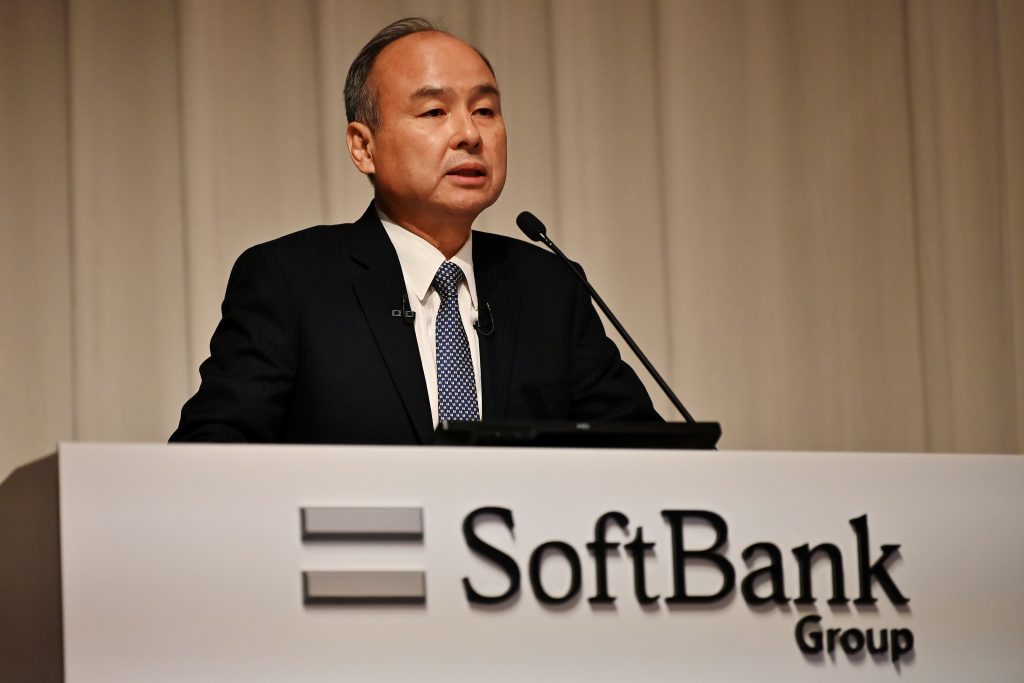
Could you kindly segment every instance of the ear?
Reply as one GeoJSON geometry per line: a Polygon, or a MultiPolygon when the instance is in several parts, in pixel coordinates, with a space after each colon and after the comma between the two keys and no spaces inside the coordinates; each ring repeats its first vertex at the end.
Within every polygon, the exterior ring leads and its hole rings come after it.
{"type": "Polygon", "coordinates": [[[346,140],[351,159],[356,167],[361,173],[369,175],[375,173],[375,169],[373,157],[373,134],[367,125],[357,122],[350,122],[346,130],[346,140]]]}

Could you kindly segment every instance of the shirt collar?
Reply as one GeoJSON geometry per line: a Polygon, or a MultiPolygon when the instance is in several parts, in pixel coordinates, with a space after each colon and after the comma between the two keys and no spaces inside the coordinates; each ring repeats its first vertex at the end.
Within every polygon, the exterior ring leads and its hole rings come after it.
{"type": "MultiPolygon", "coordinates": [[[[377,213],[397,253],[407,288],[421,303],[425,302],[438,269],[445,261],[444,255],[427,241],[395,223],[378,208],[377,213]]],[[[462,269],[470,295],[473,309],[477,309],[475,278],[472,259],[472,231],[460,249],[450,260],[462,269]]]]}

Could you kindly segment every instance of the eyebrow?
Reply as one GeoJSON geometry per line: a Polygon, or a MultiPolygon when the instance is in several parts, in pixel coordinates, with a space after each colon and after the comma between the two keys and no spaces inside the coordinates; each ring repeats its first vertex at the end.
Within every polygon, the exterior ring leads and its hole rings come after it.
{"type": "MultiPolygon", "coordinates": [[[[441,97],[451,97],[455,95],[454,89],[449,86],[423,86],[417,90],[410,96],[410,100],[417,100],[441,97]]],[[[480,84],[472,88],[470,92],[471,96],[476,97],[487,95],[492,95],[500,97],[500,92],[496,86],[489,84],[480,84]]]]}

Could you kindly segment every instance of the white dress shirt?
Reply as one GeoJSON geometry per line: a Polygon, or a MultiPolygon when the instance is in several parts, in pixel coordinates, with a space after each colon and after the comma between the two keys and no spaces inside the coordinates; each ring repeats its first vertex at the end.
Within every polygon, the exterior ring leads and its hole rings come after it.
{"type": "MultiPolygon", "coordinates": [[[[414,328],[426,384],[433,423],[436,428],[439,421],[436,355],[436,319],[441,299],[432,284],[436,272],[446,259],[442,253],[422,238],[394,223],[378,209],[378,214],[399,258],[411,310],[415,313],[414,328]]],[[[450,260],[461,268],[465,277],[459,288],[459,309],[466,332],[473,364],[479,415],[483,416],[479,339],[474,326],[478,317],[478,304],[472,258],[472,233],[463,245],[450,260]]]]}

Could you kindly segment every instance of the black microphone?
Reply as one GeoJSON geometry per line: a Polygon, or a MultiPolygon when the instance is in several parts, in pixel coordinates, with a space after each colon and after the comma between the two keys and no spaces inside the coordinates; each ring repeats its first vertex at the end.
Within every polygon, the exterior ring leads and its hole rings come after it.
{"type": "Polygon", "coordinates": [[[621,324],[575,264],[547,237],[546,228],[542,222],[529,212],[523,211],[517,216],[516,223],[525,234],[533,241],[538,241],[544,244],[568,264],[587,288],[592,298],[642,363],[687,422],[693,423],[694,419],[660,374],[621,324]]]}
{"type": "Polygon", "coordinates": [[[485,302],[478,312],[478,319],[473,325],[480,336],[489,336],[494,332],[495,326],[493,313],[489,303],[485,302]]]}

